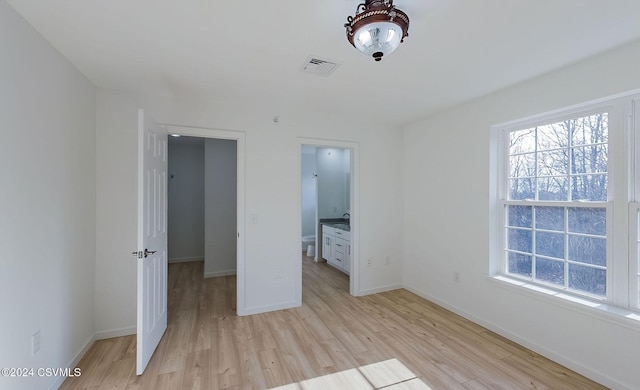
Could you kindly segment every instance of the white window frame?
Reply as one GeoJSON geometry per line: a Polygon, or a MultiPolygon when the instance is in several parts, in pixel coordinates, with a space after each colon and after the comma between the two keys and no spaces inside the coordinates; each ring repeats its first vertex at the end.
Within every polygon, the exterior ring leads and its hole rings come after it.
{"type": "Polygon", "coordinates": [[[630,309],[640,310],[640,134],[636,134],[640,131],[640,97],[635,97],[631,102],[629,109],[628,121],[630,130],[629,141],[629,151],[633,164],[630,168],[630,173],[634,179],[631,182],[633,196],[629,204],[629,288],[628,292],[630,309]]]}
{"type": "Polygon", "coordinates": [[[630,260],[629,265],[629,304],[631,308],[640,309],[640,280],[639,269],[640,245],[640,203],[634,202],[630,202],[629,207],[629,256],[630,260]]]}
{"type": "Polygon", "coordinates": [[[489,275],[500,280],[507,281],[514,285],[520,285],[537,286],[546,291],[555,291],[560,295],[570,295],[595,304],[604,303],[626,309],[639,310],[640,266],[638,256],[640,249],[640,203],[636,206],[635,201],[640,200],[640,145],[635,141],[634,132],[640,129],[640,114],[634,116],[634,108],[640,107],[640,90],[629,92],[493,126],[492,131],[491,169],[493,205],[491,209],[493,224],[491,231],[489,275]],[[607,208],[607,287],[606,298],[567,290],[552,284],[526,278],[522,279],[507,273],[506,246],[506,205],[515,203],[533,206],[561,206],[565,207],[598,206],[607,208]],[[558,122],[590,115],[599,112],[608,112],[608,198],[606,202],[588,202],[508,201],[509,179],[509,151],[508,136],[510,132],[558,122]]]}

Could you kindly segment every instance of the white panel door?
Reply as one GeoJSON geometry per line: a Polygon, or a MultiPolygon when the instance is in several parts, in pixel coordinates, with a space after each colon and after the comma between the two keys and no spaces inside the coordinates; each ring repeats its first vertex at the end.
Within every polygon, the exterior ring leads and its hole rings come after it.
{"type": "Polygon", "coordinates": [[[137,270],[137,354],[136,369],[138,376],[143,373],[167,327],[167,159],[167,131],[147,117],[142,109],[138,111],[138,247],[137,270]]]}

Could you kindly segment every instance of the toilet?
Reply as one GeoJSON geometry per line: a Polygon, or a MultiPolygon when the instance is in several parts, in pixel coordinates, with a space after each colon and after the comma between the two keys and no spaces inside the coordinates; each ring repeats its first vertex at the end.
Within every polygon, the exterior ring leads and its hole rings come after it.
{"type": "Polygon", "coordinates": [[[311,257],[315,256],[315,235],[307,235],[302,237],[302,252],[306,251],[306,256],[311,257]]]}

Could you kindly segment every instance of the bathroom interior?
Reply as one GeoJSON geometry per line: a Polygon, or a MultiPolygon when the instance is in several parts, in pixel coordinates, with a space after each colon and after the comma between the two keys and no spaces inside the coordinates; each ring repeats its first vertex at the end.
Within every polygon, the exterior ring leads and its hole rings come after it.
{"type": "Polygon", "coordinates": [[[301,154],[301,196],[302,234],[301,247],[303,255],[313,258],[317,262],[325,261],[331,266],[349,275],[351,270],[350,210],[351,184],[351,149],[346,149],[308,145],[302,145],[301,154]]]}

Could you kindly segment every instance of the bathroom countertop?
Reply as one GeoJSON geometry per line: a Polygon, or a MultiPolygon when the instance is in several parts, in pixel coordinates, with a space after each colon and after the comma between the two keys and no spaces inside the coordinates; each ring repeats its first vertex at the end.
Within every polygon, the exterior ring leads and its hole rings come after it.
{"type": "Polygon", "coordinates": [[[347,231],[350,231],[350,223],[348,219],[344,218],[328,218],[324,219],[320,219],[320,224],[326,225],[332,227],[347,231]]]}

